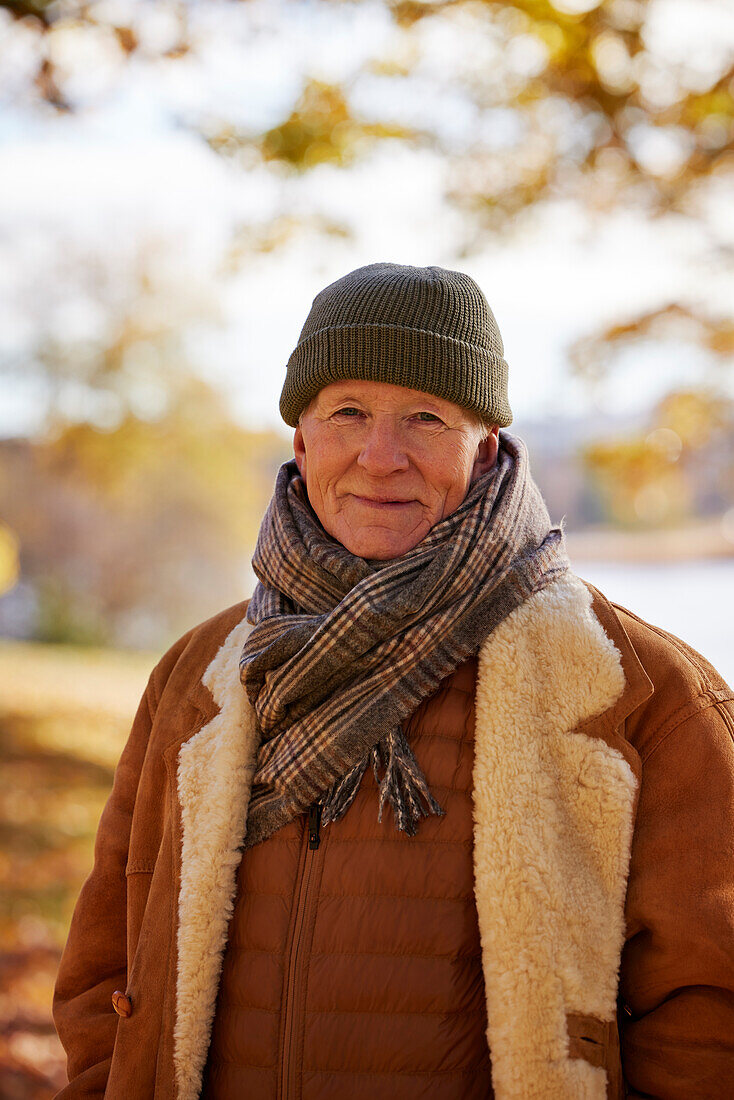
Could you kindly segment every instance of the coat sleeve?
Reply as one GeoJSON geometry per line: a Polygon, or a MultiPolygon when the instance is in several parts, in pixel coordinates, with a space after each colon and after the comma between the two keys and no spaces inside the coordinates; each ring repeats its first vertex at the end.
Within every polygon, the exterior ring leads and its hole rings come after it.
{"type": "Polygon", "coordinates": [[[54,1023],[67,1056],[68,1085],[59,1093],[57,1099],[100,1098],[104,1095],[115,1041],[118,1017],[112,1008],[111,998],[113,991],[126,988],[126,866],[133,810],[139,778],[153,720],[153,671],[138,707],[129,738],[116,768],[112,792],[102,813],[96,839],[93,868],[82,889],[75,908],[54,991],[53,1010],[54,1023]]]}
{"type": "Polygon", "coordinates": [[[729,1100],[734,1094],[734,727],[734,702],[699,698],[700,708],[664,732],[643,760],[641,789],[632,852],[627,906],[628,938],[623,952],[620,979],[622,1060],[629,1097],[665,1100],[729,1100]]]}

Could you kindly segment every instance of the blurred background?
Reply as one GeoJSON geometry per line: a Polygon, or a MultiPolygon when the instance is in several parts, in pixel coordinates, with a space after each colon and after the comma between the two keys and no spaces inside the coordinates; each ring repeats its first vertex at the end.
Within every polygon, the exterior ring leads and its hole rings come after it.
{"type": "Polygon", "coordinates": [[[575,570],[643,617],[682,636],[734,680],[734,9],[729,0],[248,0],[11,0],[0,4],[0,972],[0,1097],[49,1098],[64,1082],[64,1059],[49,1017],[53,982],[74,901],[91,864],[94,833],[139,696],[164,649],[188,628],[252,592],[251,549],[280,464],[291,456],[291,434],[277,414],[286,363],[317,290],[360,264],[381,261],[460,268],[479,281],[499,322],[510,367],[511,431],[525,438],[554,522],[564,516],[575,570]]]}

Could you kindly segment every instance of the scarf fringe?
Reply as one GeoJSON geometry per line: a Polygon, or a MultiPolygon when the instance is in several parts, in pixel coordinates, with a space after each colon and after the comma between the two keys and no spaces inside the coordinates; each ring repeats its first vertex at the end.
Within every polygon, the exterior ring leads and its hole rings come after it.
{"type": "Polygon", "coordinates": [[[432,813],[443,817],[445,811],[430,792],[425,778],[406,738],[401,725],[370,749],[368,754],[343,777],[337,781],[323,798],[321,824],[325,825],[340,818],[347,812],[357,793],[370,761],[379,791],[378,823],[382,821],[383,806],[387,800],[392,808],[396,827],[411,836],[416,835],[419,819],[432,813]],[[379,770],[384,765],[384,774],[380,779],[379,770]]]}

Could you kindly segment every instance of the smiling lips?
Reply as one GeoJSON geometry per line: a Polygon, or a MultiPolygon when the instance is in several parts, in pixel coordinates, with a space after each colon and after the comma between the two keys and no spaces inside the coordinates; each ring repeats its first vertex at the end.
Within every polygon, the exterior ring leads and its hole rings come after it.
{"type": "Polygon", "coordinates": [[[413,503],[413,500],[385,500],[362,497],[354,494],[356,500],[362,503],[375,508],[388,510],[393,509],[398,509],[404,507],[413,503]]]}

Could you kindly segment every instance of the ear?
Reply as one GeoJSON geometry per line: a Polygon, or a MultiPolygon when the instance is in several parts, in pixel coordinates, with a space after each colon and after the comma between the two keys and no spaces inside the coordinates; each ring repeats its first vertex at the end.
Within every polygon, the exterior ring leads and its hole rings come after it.
{"type": "Polygon", "coordinates": [[[478,445],[471,476],[472,484],[495,466],[498,450],[498,439],[499,425],[494,425],[489,433],[478,445]]]}
{"type": "Polygon", "coordinates": [[[293,442],[294,452],[294,456],[298,470],[304,480],[306,479],[306,454],[302,431],[300,425],[295,429],[293,442]]]}

